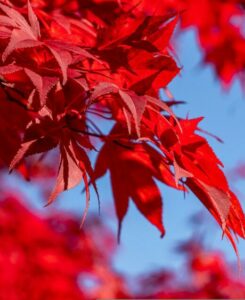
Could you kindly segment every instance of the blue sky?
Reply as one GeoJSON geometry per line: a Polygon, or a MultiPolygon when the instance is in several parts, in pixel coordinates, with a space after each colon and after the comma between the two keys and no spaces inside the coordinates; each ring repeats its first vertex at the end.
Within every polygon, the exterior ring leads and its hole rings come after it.
{"type": "MultiPolygon", "coordinates": [[[[164,213],[163,218],[167,234],[162,240],[158,231],[143,218],[132,203],[123,224],[121,243],[118,247],[118,253],[114,260],[115,266],[118,270],[131,275],[136,275],[157,268],[164,267],[178,269],[183,263],[183,258],[175,253],[174,249],[179,243],[187,240],[192,236],[202,238],[210,249],[220,249],[226,253],[228,260],[232,261],[236,260],[235,254],[228,242],[221,239],[221,231],[204,207],[193,195],[189,194],[184,198],[182,193],[170,189],[160,184],[164,203],[164,213]],[[190,223],[190,217],[201,211],[204,216],[204,223],[197,227],[190,223]]],[[[205,116],[201,124],[202,128],[215,134],[224,140],[224,144],[220,144],[212,138],[208,138],[215,151],[221,159],[225,166],[224,170],[227,174],[232,167],[245,160],[245,137],[244,133],[245,123],[245,100],[237,82],[228,93],[222,90],[221,86],[216,79],[212,68],[201,65],[201,54],[197,46],[194,31],[189,31],[181,36],[178,41],[179,59],[183,67],[181,75],[172,82],[169,87],[176,99],[188,102],[174,109],[177,115],[184,117],[188,114],[191,117],[205,116]]],[[[113,202],[109,184],[108,175],[99,182],[99,189],[101,196],[101,215],[115,232],[115,240],[117,223],[113,212],[113,202]]],[[[71,191],[64,193],[54,205],[59,208],[69,210],[81,216],[84,208],[85,197],[81,193],[81,185],[71,191]]],[[[38,191],[27,183],[22,185],[31,200],[38,196],[38,191]]],[[[90,213],[98,211],[96,196],[92,194],[90,213]]],[[[241,258],[245,260],[245,242],[240,240],[239,246],[241,258]]],[[[245,194],[245,188],[243,182],[238,182],[235,187],[245,194]]],[[[245,196],[242,200],[244,208],[245,196]]],[[[41,208],[40,204],[36,206],[41,208]]]]}

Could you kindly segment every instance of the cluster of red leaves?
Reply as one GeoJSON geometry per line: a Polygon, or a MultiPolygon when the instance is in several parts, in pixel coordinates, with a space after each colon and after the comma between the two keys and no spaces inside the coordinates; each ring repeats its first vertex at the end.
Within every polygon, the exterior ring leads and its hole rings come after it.
{"type": "Polygon", "coordinates": [[[0,140],[4,146],[0,151],[0,161],[3,166],[8,165],[11,171],[16,167],[27,177],[26,157],[35,154],[42,154],[41,159],[54,148],[59,148],[60,160],[56,185],[48,199],[49,204],[63,191],[74,187],[83,181],[85,185],[87,209],[89,201],[89,185],[92,185],[97,193],[96,180],[109,171],[119,225],[119,230],[128,208],[129,199],[132,199],[141,213],[165,235],[165,231],[162,220],[162,198],[155,180],[160,181],[171,187],[184,191],[191,190],[203,203],[221,226],[224,233],[236,248],[231,232],[245,238],[245,221],[244,214],[237,198],[230,190],[224,175],[220,168],[222,165],[204,138],[197,134],[199,119],[185,120],[178,119],[170,108],[170,104],[158,99],[159,88],[164,87],[179,73],[179,68],[171,54],[169,42],[179,16],[168,7],[169,1],[143,1],[138,4],[133,1],[106,0],[70,1],[56,1],[34,0],[30,2],[0,0],[0,42],[1,54],[0,71],[1,81],[0,140]],[[96,150],[98,145],[102,145],[93,170],[88,154],[96,150]],[[101,129],[104,121],[110,121],[110,133],[103,133],[101,129]]]}
{"type": "Polygon", "coordinates": [[[28,299],[39,300],[43,299],[62,300],[72,299],[76,300],[102,298],[124,298],[128,296],[123,280],[111,267],[111,256],[114,251],[115,244],[110,232],[96,220],[90,220],[86,227],[86,232],[81,231],[79,222],[73,217],[61,213],[48,217],[41,217],[27,209],[16,195],[6,195],[0,199],[0,237],[1,241],[0,258],[1,273],[0,278],[0,300],[24,300],[28,299]],[[89,277],[94,286],[89,286],[87,282],[89,277]],[[104,251],[105,247],[108,252],[104,251]]]}
{"type": "Polygon", "coordinates": [[[204,50],[204,61],[213,65],[218,76],[225,87],[230,86],[234,78],[238,78],[244,83],[245,60],[244,56],[245,48],[245,34],[244,30],[245,12],[245,0],[229,0],[225,1],[219,0],[201,0],[197,1],[193,0],[180,0],[183,11],[181,24],[183,28],[195,27],[201,48],[204,50]]]}
{"type": "Polygon", "coordinates": [[[204,52],[204,62],[212,64],[224,87],[229,87],[235,78],[238,78],[241,82],[243,87],[244,83],[245,60],[244,56],[245,48],[245,33],[244,29],[245,15],[245,0],[201,0],[197,1],[193,0],[167,0],[165,5],[168,10],[173,10],[180,13],[181,27],[182,29],[191,28],[195,28],[200,46],[204,52]]]}
{"type": "Polygon", "coordinates": [[[245,295],[245,282],[242,278],[238,279],[232,274],[231,269],[220,254],[206,251],[199,245],[190,241],[178,249],[187,254],[186,258],[187,268],[183,268],[181,273],[177,274],[172,271],[160,270],[146,275],[142,275],[129,286],[127,278],[119,274],[112,267],[112,258],[115,252],[115,239],[110,231],[97,219],[89,219],[83,231],[80,230],[79,223],[74,217],[63,213],[57,213],[51,217],[42,217],[26,208],[19,196],[13,194],[0,197],[0,237],[1,241],[0,254],[0,300],[24,300],[28,299],[39,300],[43,299],[62,300],[68,300],[96,299],[100,298],[113,299],[121,298],[126,299],[157,299],[161,298],[182,299],[188,298],[243,299],[245,295]]]}
{"type": "Polygon", "coordinates": [[[231,270],[221,253],[205,250],[203,246],[193,241],[191,241],[180,247],[179,246],[181,252],[186,254],[186,267],[182,269],[181,273],[177,274],[170,271],[162,270],[152,273],[141,279],[140,286],[144,287],[144,293],[142,298],[151,299],[161,299],[165,298],[172,299],[244,299],[245,295],[245,282],[242,276],[232,274],[231,270]]]}
{"type": "MultiPolygon", "coordinates": [[[[244,59],[245,45],[245,33],[244,29],[245,13],[245,1],[243,0],[193,0],[168,0],[160,1],[156,0],[152,2],[145,0],[140,2],[139,6],[147,12],[157,10],[159,10],[178,14],[181,25],[181,29],[194,28],[196,31],[200,46],[204,52],[204,62],[212,64],[224,87],[229,87],[234,79],[238,77],[244,85],[245,57],[244,59]]],[[[133,3],[138,4],[137,0],[133,3]]]]}

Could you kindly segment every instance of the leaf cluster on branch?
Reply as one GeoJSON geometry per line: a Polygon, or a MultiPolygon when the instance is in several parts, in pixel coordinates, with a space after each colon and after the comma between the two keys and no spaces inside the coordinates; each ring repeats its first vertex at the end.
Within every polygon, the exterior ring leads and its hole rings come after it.
{"type": "MultiPolygon", "coordinates": [[[[223,234],[227,236],[236,250],[233,234],[245,238],[245,219],[241,205],[229,186],[221,168],[222,164],[213,151],[205,138],[200,135],[199,121],[203,118],[189,119],[181,119],[176,116],[171,107],[177,102],[160,100],[158,96],[159,89],[167,86],[180,71],[180,66],[176,63],[170,41],[179,18],[183,18],[183,26],[193,24],[197,21],[188,16],[189,24],[185,20],[185,6],[194,7],[193,1],[131,1],[121,0],[55,1],[35,0],[31,2],[18,0],[8,1],[0,0],[0,47],[1,51],[0,70],[1,85],[0,90],[0,137],[2,145],[0,152],[0,165],[19,172],[29,179],[28,166],[29,156],[38,155],[42,162],[54,149],[58,149],[57,180],[47,203],[52,203],[60,193],[76,186],[81,182],[85,184],[86,198],[86,208],[83,221],[88,210],[91,185],[99,196],[96,181],[108,171],[110,176],[120,234],[121,225],[131,199],[140,211],[164,236],[165,230],[162,219],[162,198],[156,180],[183,192],[192,191],[210,212],[222,228],[223,234]],[[90,153],[97,153],[96,162],[93,168],[90,157],[90,153]],[[110,127],[109,131],[103,130],[104,124],[110,127]]],[[[229,74],[219,71],[219,62],[215,60],[218,72],[224,80],[229,81],[234,72],[229,69],[229,74]]],[[[209,21],[204,19],[204,25],[199,23],[201,37],[206,40],[202,28],[209,21]]],[[[210,6],[217,5],[222,1],[200,1],[210,6]]],[[[235,1],[230,1],[230,5],[237,6],[235,1]]]]}

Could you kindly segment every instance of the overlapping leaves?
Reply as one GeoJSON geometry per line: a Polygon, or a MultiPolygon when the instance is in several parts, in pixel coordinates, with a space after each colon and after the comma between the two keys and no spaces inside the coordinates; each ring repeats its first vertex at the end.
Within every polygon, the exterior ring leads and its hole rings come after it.
{"type": "Polygon", "coordinates": [[[37,1],[22,3],[22,1],[0,2],[0,46],[2,53],[0,69],[2,105],[5,111],[13,109],[12,113],[20,124],[17,128],[12,123],[9,127],[9,116],[1,112],[1,129],[10,127],[11,135],[17,137],[13,140],[6,138],[6,132],[1,133],[1,139],[6,141],[5,149],[12,155],[1,155],[1,162],[10,166],[10,170],[25,165],[26,157],[39,153],[47,153],[54,148],[59,148],[60,161],[56,185],[48,200],[49,204],[63,191],[74,187],[83,181],[85,185],[87,208],[89,201],[89,182],[93,185],[97,193],[96,180],[109,171],[120,228],[128,207],[129,200],[132,199],[141,213],[164,234],[165,230],[162,221],[162,198],[155,180],[159,180],[167,185],[183,191],[190,190],[199,198],[215,218],[235,247],[232,232],[244,238],[245,219],[242,209],[234,194],[232,193],[220,168],[221,164],[204,138],[196,134],[199,120],[179,120],[166,103],[158,99],[158,89],[166,86],[180,71],[171,53],[170,40],[179,16],[160,2],[155,1],[156,7],[153,11],[146,0],[140,6],[128,1],[90,1],[83,3],[74,1],[71,11],[67,10],[68,1],[64,1],[58,12],[46,1],[37,1]],[[90,162],[89,153],[102,146],[99,151],[94,171],[90,162]],[[105,120],[110,122],[112,129],[109,133],[103,133],[101,127],[105,120]]]}

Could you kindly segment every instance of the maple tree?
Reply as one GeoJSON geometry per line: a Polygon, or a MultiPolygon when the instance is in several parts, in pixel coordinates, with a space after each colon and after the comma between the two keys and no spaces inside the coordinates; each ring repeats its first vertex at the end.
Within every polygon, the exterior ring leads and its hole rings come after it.
{"type": "Polygon", "coordinates": [[[192,191],[214,217],[236,250],[233,234],[245,238],[245,220],[242,208],[235,194],[231,191],[222,169],[222,164],[203,136],[199,124],[202,118],[190,119],[181,119],[174,114],[172,107],[180,102],[170,99],[164,101],[158,98],[159,88],[165,88],[168,94],[167,86],[180,72],[170,41],[179,19],[183,28],[193,25],[198,28],[201,45],[206,52],[205,60],[214,64],[218,74],[224,83],[230,83],[233,77],[243,71],[243,36],[236,24],[227,21],[241,16],[243,11],[243,1],[200,1],[202,16],[197,18],[195,1],[128,1],[122,0],[54,1],[36,0],[31,1],[13,0],[0,0],[0,46],[1,50],[0,73],[1,84],[0,139],[4,146],[0,150],[0,164],[2,168],[15,169],[27,179],[45,176],[45,171],[53,176],[53,167],[57,170],[57,179],[54,187],[48,198],[47,204],[52,203],[61,192],[70,189],[83,182],[86,194],[86,209],[83,216],[82,224],[88,211],[91,185],[99,196],[96,181],[109,171],[119,225],[119,233],[131,199],[141,213],[164,235],[165,231],[162,219],[163,202],[155,179],[181,192],[192,191]],[[234,63],[226,58],[238,48],[234,63]],[[94,168],[90,158],[90,153],[97,154],[94,168]],[[227,48],[227,39],[235,41],[227,48]],[[224,55],[218,55],[225,48],[224,55]]]}

